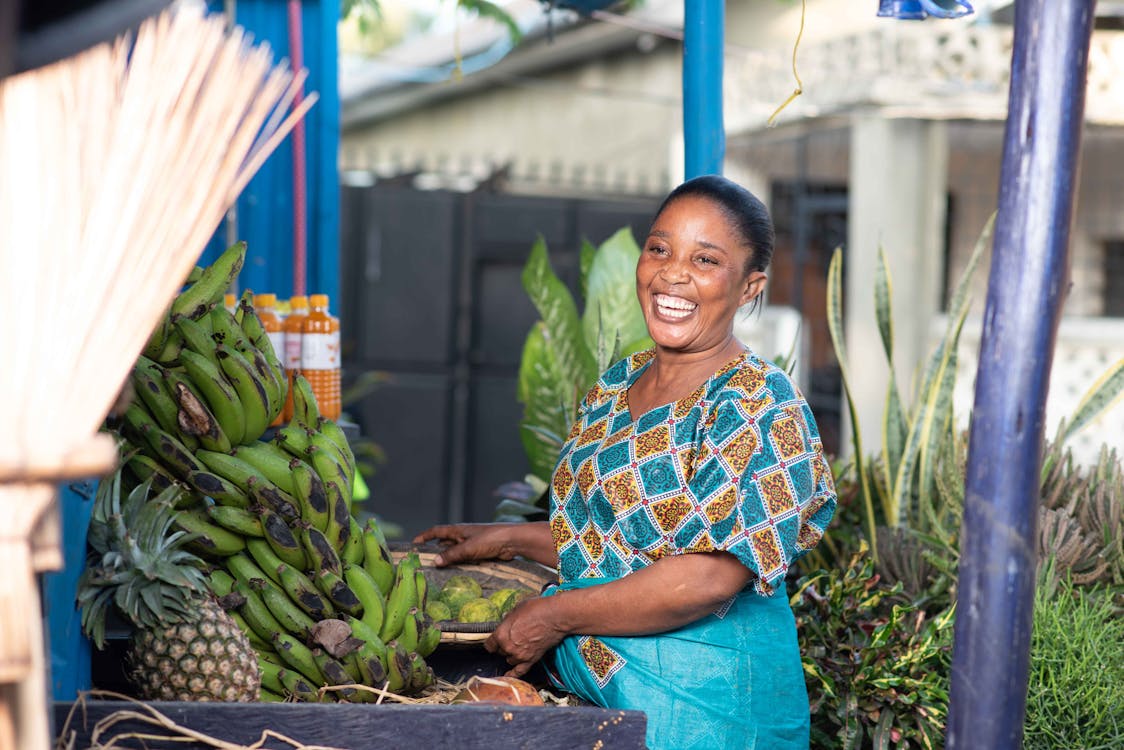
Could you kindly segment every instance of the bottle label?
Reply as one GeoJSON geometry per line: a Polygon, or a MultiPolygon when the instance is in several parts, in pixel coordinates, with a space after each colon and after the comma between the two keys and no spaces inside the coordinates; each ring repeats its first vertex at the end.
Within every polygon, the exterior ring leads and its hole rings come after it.
{"type": "Polygon", "coordinates": [[[291,371],[296,371],[300,369],[302,360],[302,342],[303,336],[299,333],[290,333],[285,336],[283,354],[283,364],[286,370],[291,371]]]}
{"type": "Polygon", "coordinates": [[[267,333],[268,338],[276,356],[284,362],[287,355],[285,347],[285,335],[283,331],[273,331],[267,333]]]}
{"type": "Polygon", "coordinates": [[[340,335],[338,331],[331,333],[306,333],[302,336],[300,366],[302,370],[331,370],[340,368],[340,335]]]}

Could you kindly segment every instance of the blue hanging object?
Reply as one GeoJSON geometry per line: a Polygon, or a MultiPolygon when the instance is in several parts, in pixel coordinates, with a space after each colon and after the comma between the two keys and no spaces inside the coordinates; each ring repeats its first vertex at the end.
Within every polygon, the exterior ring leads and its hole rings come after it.
{"type": "Polygon", "coordinates": [[[879,0],[878,16],[891,17],[903,20],[923,20],[930,16],[938,18],[958,18],[973,12],[973,8],[967,0],[879,0]]]}

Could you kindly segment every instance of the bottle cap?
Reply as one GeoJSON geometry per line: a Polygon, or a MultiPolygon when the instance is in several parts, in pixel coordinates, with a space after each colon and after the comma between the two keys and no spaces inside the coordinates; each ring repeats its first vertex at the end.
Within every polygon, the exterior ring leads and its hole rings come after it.
{"type": "Polygon", "coordinates": [[[322,294],[314,294],[310,296],[309,300],[312,307],[321,307],[326,308],[329,304],[329,299],[328,295],[322,294]]]}
{"type": "Polygon", "coordinates": [[[308,298],[303,295],[298,295],[290,298],[290,307],[293,309],[308,309],[308,298]]]}
{"type": "Polygon", "coordinates": [[[276,295],[271,293],[254,294],[253,302],[255,307],[272,307],[276,305],[276,295]]]}

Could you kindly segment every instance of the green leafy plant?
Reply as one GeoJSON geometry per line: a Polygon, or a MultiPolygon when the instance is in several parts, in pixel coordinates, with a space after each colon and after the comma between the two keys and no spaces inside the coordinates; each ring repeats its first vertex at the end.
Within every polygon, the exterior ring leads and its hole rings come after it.
{"type": "Polygon", "coordinates": [[[1031,750],[1107,749],[1124,747],[1124,619],[1114,609],[1110,594],[1103,587],[1079,588],[1069,577],[1046,574],[1036,593],[1031,644],[1030,673],[1024,725],[1024,749],[1031,750]]]}
{"type": "Polygon", "coordinates": [[[792,598],[812,715],[812,747],[854,750],[865,747],[940,748],[947,713],[953,609],[948,608],[933,617],[903,601],[901,583],[890,586],[880,580],[865,542],[846,567],[819,572],[802,580],[792,598]]]}
{"type": "Polygon", "coordinates": [[[641,252],[629,229],[623,228],[597,247],[585,241],[580,254],[580,283],[585,308],[580,315],[574,297],[552,269],[545,241],[540,237],[533,246],[522,275],[523,286],[540,315],[525,341],[519,372],[517,396],[524,407],[520,436],[533,474],[545,483],[550,479],[562,445],[576,415],[580,400],[607,366],[620,357],[652,346],[635,293],[635,268],[641,252]]]}

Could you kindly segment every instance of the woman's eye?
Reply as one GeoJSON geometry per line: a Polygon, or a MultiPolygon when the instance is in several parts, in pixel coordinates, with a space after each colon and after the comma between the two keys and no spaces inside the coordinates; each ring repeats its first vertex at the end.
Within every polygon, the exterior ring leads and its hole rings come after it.
{"type": "Polygon", "coordinates": [[[705,265],[716,265],[719,263],[715,259],[708,256],[701,256],[698,258],[698,262],[705,265]]]}
{"type": "Polygon", "coordinates": [[[658,254],[662,254],[666,252],[662,246],[654,245],[648,248],[648,251],[654,253],[658,254]]]}

